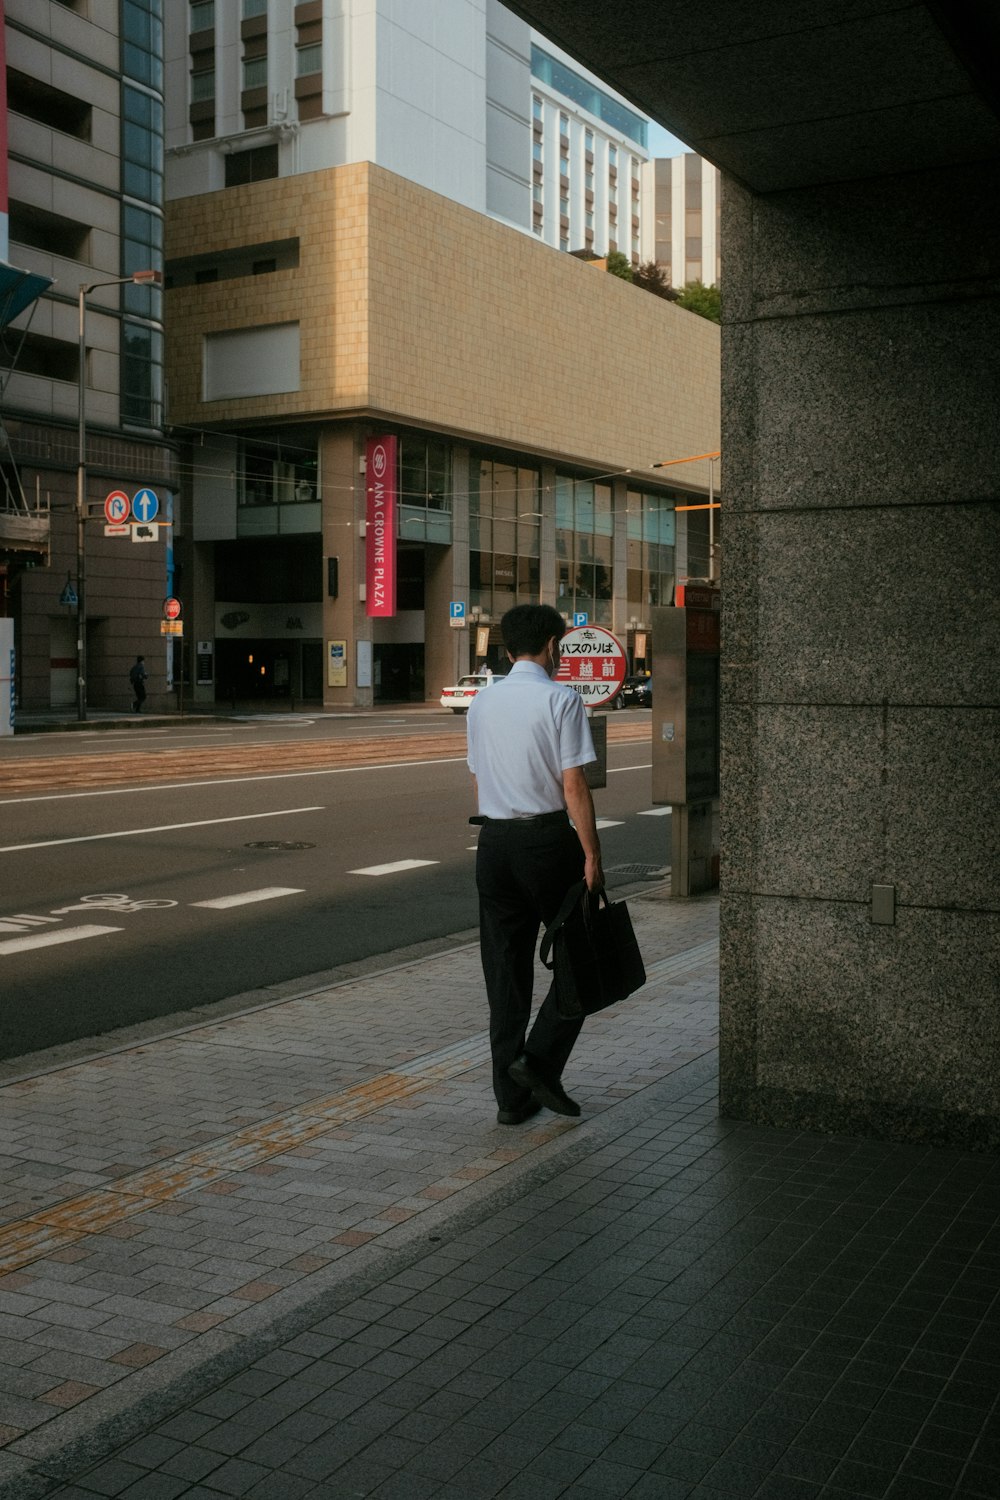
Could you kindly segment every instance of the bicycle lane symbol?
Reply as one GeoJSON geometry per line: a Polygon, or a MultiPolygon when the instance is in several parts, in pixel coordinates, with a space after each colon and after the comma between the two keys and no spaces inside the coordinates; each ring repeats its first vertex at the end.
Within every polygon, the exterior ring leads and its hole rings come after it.
{"type": "Polygon", "coordinates": [[[52,916],[58,916],[80,911],[104,910],[124,914],[153,909],[163,909],[177,906],[177,901],[165,898],[132,899],[126,894],[92,894],[82,896],[79,903],[51,909],[52,916]]]}

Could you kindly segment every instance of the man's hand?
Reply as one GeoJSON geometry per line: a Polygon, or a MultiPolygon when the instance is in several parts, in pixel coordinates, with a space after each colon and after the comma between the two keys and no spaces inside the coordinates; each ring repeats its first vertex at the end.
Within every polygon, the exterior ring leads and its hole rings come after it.
{"type": "Polygon", "coordinates": [[[575,767],[562,773],[563,791],[569,815],[573,822],[585,855],[585,878],[589,892],[595,892],[601,889],[604,883],[600,843],[596,828],[596,817],[591,793],[582,767],[575,767]]]}

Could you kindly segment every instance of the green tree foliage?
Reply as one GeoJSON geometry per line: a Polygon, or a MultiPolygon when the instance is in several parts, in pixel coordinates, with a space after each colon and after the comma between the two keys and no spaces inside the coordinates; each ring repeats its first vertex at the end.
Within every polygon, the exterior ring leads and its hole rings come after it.
{"type": "Polygon", "coordinates": [[[632,279],[634,284],[656,295],[672,301],[677,301],[680,295],[671,285],[663,268],[654,259],[640,264],[634,269],[632,279]]]}
{"type": "Polygon", "coordinates": [[[626,255],[622,252],[615,250],[608,253],[606,260],[606,268],[609,273],[629,282],[633,282],[634,274],[632,264],[626,255]]]}
{"type": "Polygon", "coordinates": [[[701,280],[695,280],[686,283],[677,300],[678,306],[717,323],[721,322],[721,295],[718,287],[714,285],[706,286],[701,280]]]}

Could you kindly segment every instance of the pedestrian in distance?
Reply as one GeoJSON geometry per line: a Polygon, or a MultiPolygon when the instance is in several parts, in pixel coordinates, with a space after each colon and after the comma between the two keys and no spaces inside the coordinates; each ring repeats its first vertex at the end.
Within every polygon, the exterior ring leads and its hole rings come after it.
{"type": "Polygon", "coordinates": [[[147,695],[145,685],[148,675],[144,662],[144,656],[138,655],[135,663],[129,670],[129,680],[132,687],[133,701],[132,706],[133,712],[141,712],[147,695]]]}
{"type": "Polygon", "coordinates": [[[512,670],[492,683],[496,690],[477,694],[467,712],[468,762],[476,789],[479,814],[470,821],[480,825],[476,869],[480,916],[480,947],[490,1012],[490,1037],[498,1124],[515,1125],[535,1115],[542,1106],[569,1117],[580,1115],[580,1107],[564,1090],[560,1079],[583,1022],[560,1017],[552,984],[529,1032],[535,947],[541,924],[553,921],[570,887],[584,878],[592,893],[604,887],[601,854],[593,802],[583,767],[597,759],[583,701],[571,687],[553,681],[559,666],[559,643],[567,625],[557,610],[547,605],[520,605],[504,614],[500,627],[512,670]]]}

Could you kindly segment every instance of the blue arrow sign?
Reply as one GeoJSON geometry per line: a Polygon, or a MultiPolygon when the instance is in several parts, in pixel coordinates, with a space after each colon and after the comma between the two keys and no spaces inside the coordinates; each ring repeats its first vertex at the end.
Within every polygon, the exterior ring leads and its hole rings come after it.
{"type": "Polygon", "coordinates": [[[152,489],[144,488],[136,492],[132,501],[132,513],[134,520],[142,524],[147,524],[154,520],[158,512],[159,502],[157,495],[152,489]]]}

